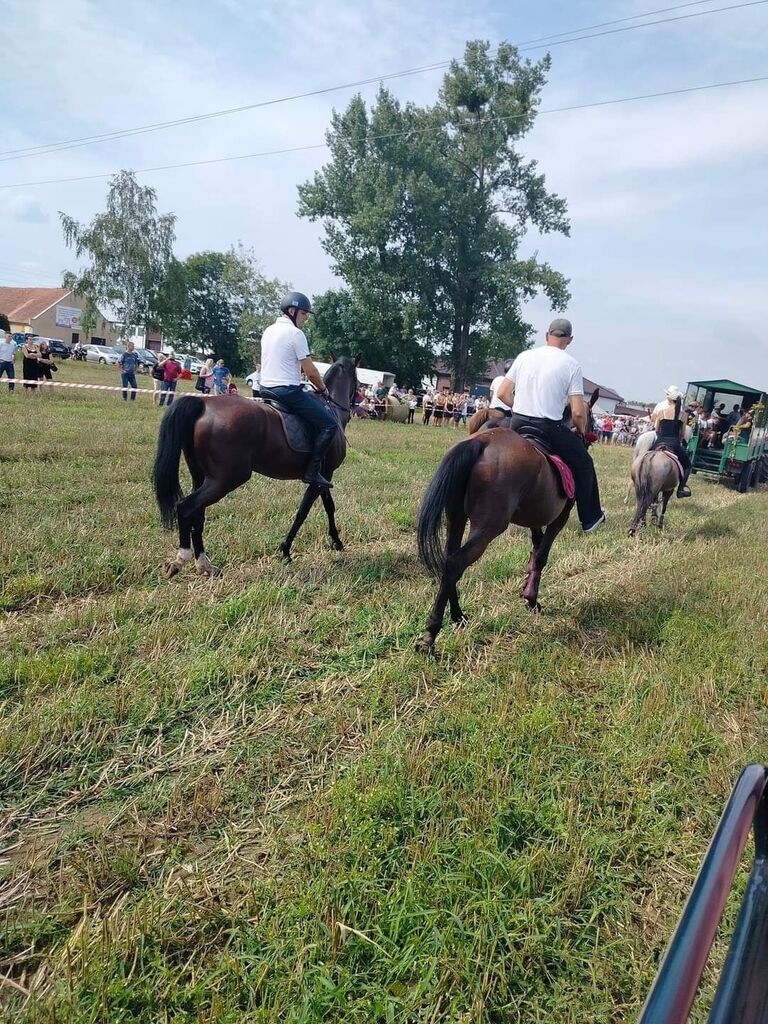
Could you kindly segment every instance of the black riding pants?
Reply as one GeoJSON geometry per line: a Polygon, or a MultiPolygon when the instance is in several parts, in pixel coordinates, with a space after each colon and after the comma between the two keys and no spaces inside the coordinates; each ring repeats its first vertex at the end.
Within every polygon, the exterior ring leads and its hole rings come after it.
{"type": "Polygon", "coordinates": [[[300,386],[282,386],[267,388],[262,385],[260,390],[263,397],[273,397],[291,412],[300,417],[318,434],[325,430],[334,430],[338,426],[338,422],[326,403],[313,396],[300,386]]]}
{"type": "Polygon", "coordinates": [[[583,528],[594,524],[602,514],[598,485],[594,465],[581,437],[567,428],[559,421],[524,416],[513,413],[510,419],[511,428],[517,430],[521,427],[530,426],[544,439],[553,453],[561,458],[573,472],[575,483],[577,512],[583,528]]]}

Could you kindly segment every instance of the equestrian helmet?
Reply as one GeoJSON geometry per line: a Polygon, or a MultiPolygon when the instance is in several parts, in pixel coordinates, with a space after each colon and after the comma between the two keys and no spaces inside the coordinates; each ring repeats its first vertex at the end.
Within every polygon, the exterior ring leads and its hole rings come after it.
{"type": "Polygon", "coordinates": [[[293,291],[286,294],[282,299],[280,303],[280,311],[286,314],[289,309],[302,310],[311,313],[312,311],[311,303],[308,297],[304,294],[296,291],[293,291]]]}

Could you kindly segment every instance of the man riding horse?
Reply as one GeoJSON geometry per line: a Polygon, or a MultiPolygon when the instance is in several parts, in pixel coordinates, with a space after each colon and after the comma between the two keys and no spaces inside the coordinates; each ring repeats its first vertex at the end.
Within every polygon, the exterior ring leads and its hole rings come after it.
{"type": "Polygon", "coordinates": [[[496,391],[497,399],[513,410],[507,424],[511,429],[534,428],[555,455],[563,459],[572,471],[575,482],[577,512],[585,533],[592,533],[606,521],[606,510],[602,508],[594,465],[583,441],[588,425],[588,416],[583,395],[583,375],[579,363],[565,351],[572,341],[572,325],[567,319],[558,318],[551,323],[546,335],[546,345],[523,352],[515,360],[496,391]],[[563,424],[563,408],[570,404],[575,433],[563,424]]]}
{"type": "Polygon", "coordinates": [[[328,397],[328,391],[310,355],[308,343],[302,328],[312,310],[309,298],[301,292],[289,292],[280,303],[281,316],[266,329],[261,340],[262,361],[260,390],[263,398],[273,398],[281,405],[305,421],[314,434],[314,443],[302,481],[327,490],[333,484],[321,474],[324,457],[338,430],[338,423],[326,404],[308,393],[302,386],[301,377],[302,371],[319,394],[328,397]]]}

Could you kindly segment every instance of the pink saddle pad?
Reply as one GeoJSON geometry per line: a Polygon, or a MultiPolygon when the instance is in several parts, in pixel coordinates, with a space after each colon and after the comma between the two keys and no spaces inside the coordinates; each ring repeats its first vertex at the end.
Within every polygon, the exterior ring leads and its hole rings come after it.
{"type": "Polygon", "coordinates": [[[673,461],[677,469],[681,481],[683,480],[684,474],[684,469],[680,460],[674,452],[662,447],[657,450],[662,452],[666,457],[673,461]]]}
{"type": "Polygon", "coordinates": [[[565,497],[572,500],[575,496],[575,482],[572,471],[562,459],[556,455],[547,453],[546,456],[558,473],[565,497]]]}

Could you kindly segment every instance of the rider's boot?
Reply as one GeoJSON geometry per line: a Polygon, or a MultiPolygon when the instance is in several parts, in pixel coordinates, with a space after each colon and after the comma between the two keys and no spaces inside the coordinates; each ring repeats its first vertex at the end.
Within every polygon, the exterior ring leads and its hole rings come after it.
{"type": "Polygon", "coordinates": [[[677,493],[678,498],[691,497],[691,490],[686,486],[690,475],[690,469],[685,469],[683,479],[678,488],[677,493]]]}
{"type": "Polygon", "coordinates": [[[333,486],[331,482],[321,475],[321,468],[325,454],[335,435],[336,428],[330,427],[322,430],[316,435],[305,473],[302,478],[303,482],[307,484],[313,484],[321,488],[329,488],[333,486]]]}

